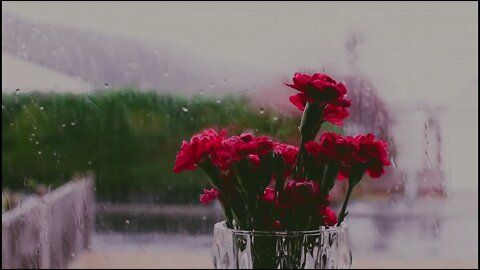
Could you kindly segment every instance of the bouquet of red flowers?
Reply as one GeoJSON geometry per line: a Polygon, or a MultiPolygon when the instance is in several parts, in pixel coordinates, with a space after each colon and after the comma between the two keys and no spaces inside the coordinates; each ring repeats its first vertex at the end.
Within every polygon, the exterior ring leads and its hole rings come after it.
{"type": "Polygon", "coordinates": [[[301,139],[299,147],[275,141],[266,136],[255,136],[249,133],[228,137],[226,130],[216,131],[211,128],[193,136],[189,142],[184,141],[176,158],[174,171],[193,170],[199,167],[207,174],[213,188],[205,189],[199,200],[205,204],[218,198],[224,212],[227,226],[233,229],[261,231],[295,231],[316,230],[323,226],[329,227],[340,225],[347,214],[346,207],[353,189],[367,172],[373,178],[379,178],[384,172],[384,166],[390,165],[387,156],[387,145],[384,141],[376,140],[373,134],[346,137],[330,132],[323,133],[317,141],[316,138],[323,123],[328,122],[339,126],[348,115],[348,108],[352,102],[346,99],[347,90],[344,84],[337,82],[326,74],[316,73],[312,75],[296,73],[293,78],[293,84],[285,84],[299,92],[288,99],[303,112],[300,127],[301,139]],[[341,210],[338,216],[329,206],[329,193],[337,180],[342,181],[348,179],[348,190],[341,210]]]}

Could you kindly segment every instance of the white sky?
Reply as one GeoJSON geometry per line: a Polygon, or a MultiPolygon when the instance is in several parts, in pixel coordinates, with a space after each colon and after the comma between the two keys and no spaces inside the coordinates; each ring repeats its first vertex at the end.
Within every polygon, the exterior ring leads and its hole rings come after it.
{"type": "Polygon", "coordinates": [[[372,36],[393,33],[408,38],[418,35],[419,22],[426,25],[419,25],[427,35],[431,28],[439,28],[444,33],[451,33],[460,27],[466,35],[462,36],[462,44],[477,44],[476,25],[478,14],[476,3],[422,2],[418,3],[406,2],[396,3],[360,2],[194,2],[29,2],[2,2],[2,9],[39,21],[43,21],[135,37],[172,41],[208,56],[251,63],[271,68],[278,68],[282,66],[315,65],[326,58],[336,59],[343,51],[346,34],[355,29],[366,30],[372,36]],[[329,57],[319,52],[320,48],[324,52],[328,52],[329,57]]]}

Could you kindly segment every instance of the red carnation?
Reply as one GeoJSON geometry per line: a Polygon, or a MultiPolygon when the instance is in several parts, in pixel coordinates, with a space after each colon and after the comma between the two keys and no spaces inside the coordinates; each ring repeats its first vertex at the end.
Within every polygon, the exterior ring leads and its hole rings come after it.
{"type": "Polygon", "coordinates": [[[340,164],[349,164],[355,159],[355,155],[357,151],[357,147],[355,139],[349,136],[345,137],[332,132],[326,132],[321,136],[319,144],[313,141],[306,142],[305,147],[306,151],[315,158],[318,162],[323,163],[329,160],[335,161],[340,164]]]}
{"type": "Polygon", "coordinates": [[[384,166],[390,165],[390,162],[387,158],[388,155],[387,150],[388,144],[381,140],[375,140],[375,135],[371,134],[364,135],[362,134],[355,138],[357,144],[359,148],[357,155],[357,161],[365,165],[368,173],[372,178],[378,178],[385,173],[384,166]]]}
{"type": "Polygon", "coordinates": [[[287,144],[283,143],[275,143],[274,146],[274,152],[279,155],[281,155],[284,159],[285,163],[289,165],[294,165],[299,149],[297,146],[287,144]]]}
{"type": "Polygon", "coordinates": [[[338,222],[336,214],[329,206],[321,206],[319,211],[321,216],[323,220],[325,225],[332,226],[334,226],[338,222]]]}
{"type": "Polygon", "coordinates": [[[209,190],[205,188],[203,191],[203,193],[200,197],[200,201],[204,204],[206,205],[212,201],[213,200],[219,197],[220,193],[217,189],[213,188],[209,190]]]}
{"type": "MultiPolygon", "coordinates": [[[[348,108],[340,106],[336,106],[331,104],[326,106],[323,112],[322,121],[325,122],[329,122],[335,125],[343,126],[343,122],[342,122],[345,118],[349,116],[348,108]]],[[[303,94],[299,94],[290,96],[289,101],[302,111],[304,110],[307,102],[307,100],[303,94]]]]}
{"type": "Polygon", "coordinates": [[[211,157],[212,163],[224,170],[229,168],[232,163],[244,158],[249,158],[252,163],[256,166],[260,165],[258,155],[264,155],[273,149],[273,144],[272,140],[265,136],[255,137],[249,133],[244,133],[239,136],[233,136],[222,141],[221,145],[216,146],[212,152],[211,157]]]}
{"type": "Polygon", "coordinates": [[[181,148],[176,157],[174,168],[174,172],[178,173],[184,170],[192,170],[197,168],[196,164],[204,158],[209,153],[211,149],[220,144],[222,140],[225,133],[224,129],[219,135],[214,129],[207,129],[198,134],[194,135],[189,142],[183,141],[181,148]]]}
{"type": "Polygon", "coordinates": [[[351,106],[351,101],[344,99],[347,92],[346,88],[342,83],[338,83],[326,74],[316,73],[312,75],[299,73],[295,73],[293,79],[293,84],[284,84],[299,91],[300,93],[290,97],[290,101],[300,109],[303,110],[302,105],[300,105],[306,101],[310,103],[322,105],[331,104],[336,106],[347,107],[351,106]]]}
{"type": "Polygon", "coordinates": [[[344,107],[332,105],[327,105],[323,112],[323,121],[326,121],[339,126],[343,126],[343,122],[342,122],[349,114],[348,109],[344,107]]]}

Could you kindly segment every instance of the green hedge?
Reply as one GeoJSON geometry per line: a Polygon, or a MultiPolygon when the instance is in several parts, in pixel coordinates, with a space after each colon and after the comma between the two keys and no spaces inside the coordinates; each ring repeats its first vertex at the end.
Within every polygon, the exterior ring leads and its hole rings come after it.
{"type": "Polygon", "coordinates": [[[277,139],[295,143],[298,138],[298,118],[283,117],[283,113],[269,112],[260,113],[257,109],[252,109],[245,97],[226,97],[219,101],[202,96],[194,96],[189,99],[151,92],[141,92],[134,89],[98,92],[86,95],[33,93],[29,94],[2,94],[2,188],[23,189],[33,178],[36,182],[56,187],[69,180],[74,172],[94,171],[96,179],[97,201],[139,202],[188,203],[197,201],[202,188],[209,184],[201,171],[187,172],[175,174],[172,170],[176,154],[183,139],[188,139],[195,133],[207,127],[227,127],[231,130],[230,134],[238,134],[248,128],[259,134],[267,134],[277,139]]]}

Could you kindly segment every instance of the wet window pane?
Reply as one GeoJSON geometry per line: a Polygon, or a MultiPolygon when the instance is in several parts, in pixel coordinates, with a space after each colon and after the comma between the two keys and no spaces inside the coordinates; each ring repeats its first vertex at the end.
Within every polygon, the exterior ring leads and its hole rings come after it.
{"type": "MultiPolygon", "coordinates": [[[[203,188],[211,188],[205,174],[198,170],[176,174],[173,170],[176,155],[183,141],[205,128],[227,128],[232,136],[247,131],[292,144],[299,144],[298,125],[303,114],[288,101],[294,91],[283,83],[291,83],[294,72],[326,72],[346,85],[352,105],[343,126],[325,124],[322,130],[351,135],[370,133],[387,142],[391,165],[381,179],[364,178],[353,194],[348,217],[354,268],[431,267],[478,267],[478,25],[478,5],[472,2],[420,3],[378,3],[290,2],[267,3],[173,2],[82,2],[68,3],[2,2],[2,240],[2,268],[169,268],[212,268],[211,248],[214,224],[224,219],[219,201],[205,207],[198,201],[203,188]]],[[[346,190],[346,182],[337,181],[331,194],[332,208],[339,213],[346,190]]]]}

